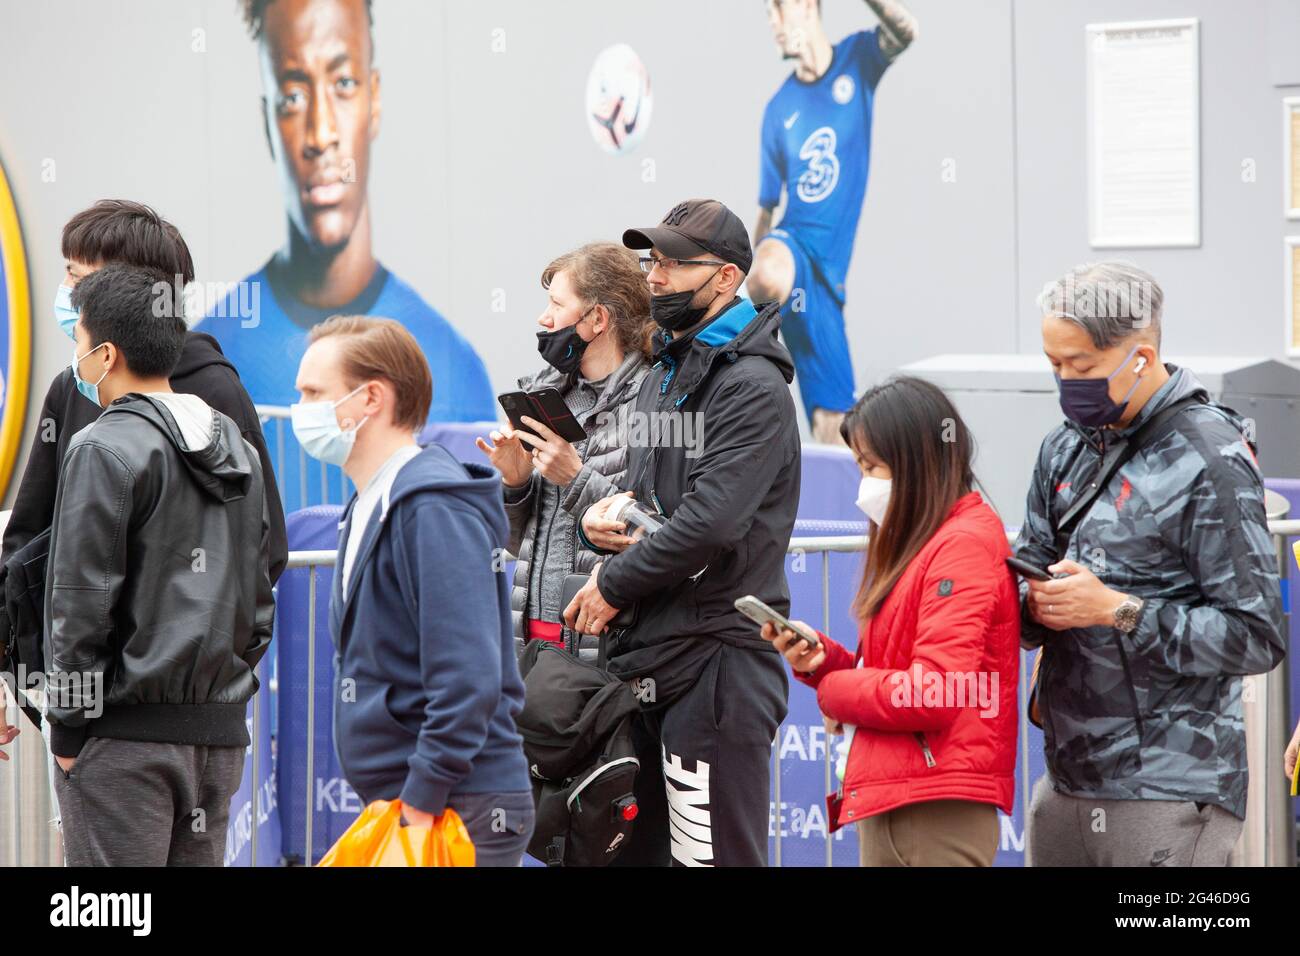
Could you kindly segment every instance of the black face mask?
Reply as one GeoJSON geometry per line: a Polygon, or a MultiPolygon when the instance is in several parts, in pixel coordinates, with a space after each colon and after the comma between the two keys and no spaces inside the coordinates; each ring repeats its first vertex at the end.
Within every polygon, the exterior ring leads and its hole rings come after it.
{"type": "MultiPolygon", "coordinates": [[[[537,332],[538,350],[547,363],[563,374],[568,374],[578,369],[584,352],[590,343],[579,336],[576,330],[577,324],[551,332],[537,332]]],[[[591,313],[590,308],[578,321],[582,321],[591,313]]]]}
{"type": "Polygon", "coordinates": [[[692,308],[691,303],[696,295],[721,271],[719,269],[696,289],[661,295],[652,295],[650,304],[651,316],[658,326],[670,332],[680,331],[691,327],[702,320],[716,298],[717,294],[703,307],[692,308]]]}

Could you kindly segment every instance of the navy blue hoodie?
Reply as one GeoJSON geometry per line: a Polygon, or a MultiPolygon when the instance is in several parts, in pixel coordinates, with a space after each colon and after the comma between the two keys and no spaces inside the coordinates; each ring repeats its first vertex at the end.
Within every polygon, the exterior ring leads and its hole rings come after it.
{"type": "MultiPolygon", "coordinates": [[[[347,600],[341,596],[341,567],[335,571],[329,621],[336,651],[334,725],[336,752],[347,780],[365,802],[394,799],[436,815],[460,793],[511,793],[531,790],[516,719],[525,696],[513,649],[508,586],[501,557],[509,539],[500,480],[488,467],[458,462],[444,447],[431,443],[397,472],[386,513],[377,508],[354,557],[347,600]]],[[[349,532],[355,496],[341,524],[340,556],[349,532]]]]}

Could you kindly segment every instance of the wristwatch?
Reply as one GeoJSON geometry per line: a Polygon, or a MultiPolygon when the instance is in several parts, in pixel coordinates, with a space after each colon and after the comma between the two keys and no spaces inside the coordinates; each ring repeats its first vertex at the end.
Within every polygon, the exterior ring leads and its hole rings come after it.
{"type": "Polygon", "coordinates": [[[1123,633],[1131,633],[1137,626],[1144,603],[1140,598],[1127,597],[1114,611],[1114,627],[1123,633]]]}

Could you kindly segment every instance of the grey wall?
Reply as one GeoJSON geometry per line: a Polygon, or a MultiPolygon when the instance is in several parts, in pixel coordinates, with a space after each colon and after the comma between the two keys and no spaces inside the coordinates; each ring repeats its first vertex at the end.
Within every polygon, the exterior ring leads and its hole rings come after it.
{"type": "MultiPolygon", "coordinates": [[[[1269,4],[1261,0],[1054,0],[1050,3],[1020,2],[1015,4],[1019,188],[1020,288],[1018,343],[1021,350],[1038,349],[1037,324],[1031,303],[1045,281],[1071,264],[1115,252],[1089,250],[1087,239],[1083,24],[1110,20],[1200,17],[1202,240],[1200,248],[1120,251],[1156,275],[1165,290],[1165,349],[1184,354],[1284,354],[1283,235],[1300,232],[1300,223],[1287,224],[1283,215],[1282,100],[1288,91],[1272,86],[1268,54],[1269,4]],[[1244,162],[1254,161],[1255,181],[1243,181],[1244,162]]],[[[1291,50],[1300,50],[1300,35],[1291,50]]]]}
{"type": "MultiPolygon", "coordinates": [[[[1265,0],[911,0],[922,37],[886,75],[879,90],[871,180],[848,289],[848,320],[860,387],[915,359],[940,352],[1037,351],[1037,320],[1031,300],[1046,279],[1087,258],[1084,137],[1084,24],[1095,20],[1201,17],[1203,246],[1194,250],[1138,250],[1130,256],[1153,271],[1167,288],[1167,345],[1176,352],[1280,355],[1282,339],[1281,99],[1288,91],[1272,85],[1265,0]],[[1242,182],[1242,159],[1256,161],[1257,181],[1242,182]]],[[[585,240],[616,237],[626,225],[654,223],[680,197],[713,194],[752,220],[757,190],[759,122],[764,104],[789,71],[774,52],[759,0],[426,0],[375,0],[376,47],[384,85],[384,125],[374,149],[370,190],[378,254],[471,338],[500,389],[537,365],[531,325],[542,304],[536,276],[552,255],[585,240]],[[608,157],[586,133],[582,101],[588,67],[599,48],[630,41],[648,65],[655,93],[654,119],[646,141],[629,156],[608,157]],[[496,28],[505,30],[506,53],[490,50],[496,28]],[[495,290],[504,290],[506,311],[492,311],[495,290]],[[646,160],[654,162],[655,179],[643,181],[646,160]]],[[[0,0],[0,148],[22,217],[32,272],[36,356],[28,438],[47,382],[68,361],[69,345],[48,314],[61,269],[57,236],[68,216],[104,195],[147,200],[180,226],[190,243],[203,281],[236,282],[258,266],[283,237],[283,215],[258,111],[258,62],[231,0],[0,0]],[[54,182],[41,181],[46,160],[56,163],[54,182]],[[195,30],[203,30],[206,52],[193,51],[195,30]]],[[[858,0],[825,0],[832,39],[874,23],[858,0]]]]}

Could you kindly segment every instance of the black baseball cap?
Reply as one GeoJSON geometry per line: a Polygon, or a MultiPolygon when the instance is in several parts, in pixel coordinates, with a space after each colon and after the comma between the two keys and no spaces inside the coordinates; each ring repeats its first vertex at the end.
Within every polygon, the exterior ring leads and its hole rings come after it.
{"type": "Polygon", "coordinates": [[[657,248],[670,258],[684,259],[709,254],[736,266],[744,273],[749,273],[753,258],[749,236],[742,221],[720,201],[708,199],[691,199],[678,204],[666,214],[658,227],[625,230],[622,240],[626,247],[636,250],[657,248]]]}

